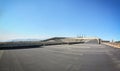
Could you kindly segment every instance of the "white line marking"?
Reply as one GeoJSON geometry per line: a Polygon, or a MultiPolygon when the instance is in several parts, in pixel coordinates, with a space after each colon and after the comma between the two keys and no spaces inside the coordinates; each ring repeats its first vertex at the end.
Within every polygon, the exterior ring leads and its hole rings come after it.
{"type": "Polygon", "coordinates": [[[75,53],[65,52],[57,51],[46,49],[48,51],[60,53],[67,54],[79,55],[83,55],[83,53],[78,54],[80,53],[75,53]]]}
{"type": "Polygon", "coordinates": [[[4,52],[3,50],[0,50],[0,59],[1,59],[4,52]]]}

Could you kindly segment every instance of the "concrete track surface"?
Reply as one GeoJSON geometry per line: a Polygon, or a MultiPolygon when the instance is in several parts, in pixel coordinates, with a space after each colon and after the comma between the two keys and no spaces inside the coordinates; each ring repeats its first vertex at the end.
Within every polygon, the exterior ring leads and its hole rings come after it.
{"type": "Polygon", "coordinates": [[[12,49],[0,50],[0,71],[120,71],[120,59],[116,56],[114,55],[116,50],[118,51],[117,49],[113,48],[110,47],[105,45],[100,44],[75,44],[73,45],[58,45],[44,46],[36,48],[18,49],[12,49]]]}

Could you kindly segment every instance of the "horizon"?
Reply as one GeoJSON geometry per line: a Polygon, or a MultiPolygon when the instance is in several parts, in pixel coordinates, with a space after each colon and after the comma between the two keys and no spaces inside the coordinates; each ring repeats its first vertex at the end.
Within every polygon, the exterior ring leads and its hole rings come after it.
{"type": "MultiPolygon", "coordinates": [[[[40,38],[39,36],[35,37],[36,36],[32,37],[28,37],[28,35],[25,39],[25,36],[21,37],[16,36],[18,37],[16,38],[10,38],[6,40],[0,40],[0,42],[11,42],[24,41],[39,41],[48,39],[53,38],[57,38],[55,37],[44,37],[40,38]]],[[[115,42],[120,40],[112,40],[114,39],[110,40],[102,39],[103,38],[92,36],[82,36],[70,37],[66,37],[68,36],[64,37],[65,38],[86,38],[91,39],[89,38],[94,39],[98,38],[104,41],[108,41],[113,42],[114,41],[115,42]]],[[[58,38],[62,36],[57,36],[58,38]]]]}
{"type": "Polygon", "coordinates": [[[75,37],[83,35],[89,37],[94,37],[92,36],[98,37],[105,40],[112,40],[119,41],[120,39],[119,35],[120,35],[119,29],[120,23],[120,19],[119,21],[120,15],[120,1],[118,0],[90,0],[92,1],[88,0],[1,0],[0,3],[0,41],[6,41],[16,39],[46,39],[52,37],[75,37]]]}

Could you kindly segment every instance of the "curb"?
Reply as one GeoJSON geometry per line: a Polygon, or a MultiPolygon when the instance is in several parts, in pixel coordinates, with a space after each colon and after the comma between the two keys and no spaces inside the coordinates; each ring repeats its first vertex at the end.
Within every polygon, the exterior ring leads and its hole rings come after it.
{"type": "Polygon", "coordinates": [[[120,46],[118,46],[108,43],[101,43],[103,44],[116,48],[120,48],[120,46]]]}

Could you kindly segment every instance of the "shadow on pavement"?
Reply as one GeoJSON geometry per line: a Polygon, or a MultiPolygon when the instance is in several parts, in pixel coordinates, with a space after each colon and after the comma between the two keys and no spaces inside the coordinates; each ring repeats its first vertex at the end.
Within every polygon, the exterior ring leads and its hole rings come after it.
{"type": "Polygon", "coordinates": [[[0,47],[0,50],[7,50],[20,49],[24,49],[37,48],[44,48],[40,45],[30,45],[28,46],[14,46],[4,47],[0,47]]]}

